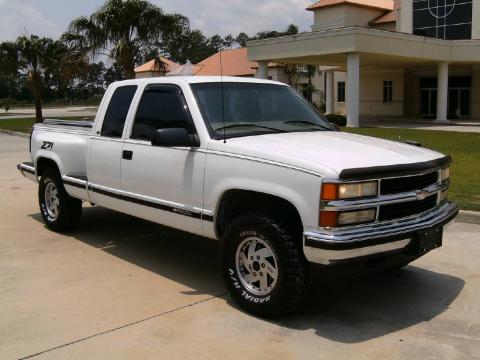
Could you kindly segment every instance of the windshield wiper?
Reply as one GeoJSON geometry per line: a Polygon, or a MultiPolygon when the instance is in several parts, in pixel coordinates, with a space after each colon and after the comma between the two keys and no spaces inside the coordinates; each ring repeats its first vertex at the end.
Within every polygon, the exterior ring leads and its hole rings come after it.
{"type": "Polygon", "coordinates": [[[283,133],[287,131],[281,129],[275,128],[270,127],[256,124],[252,123],[233,123],[235,124],[226,125],[226,126],[215,129],[215,131],[222,131],[222,130],[234,128],[239,127],[255,127],[269,130],[274,131],[279,133],[283,133]]]}
{"type": "Polygon", "coordinates": [[[310,121],[304,120],[292,120],[290,121],[285,121],[284,124],[288,124],[295,125],[295,124],[300,125],[304,125],[315,126],[321,128],[325,130],[333,130],[330,128],[310,121]]]}

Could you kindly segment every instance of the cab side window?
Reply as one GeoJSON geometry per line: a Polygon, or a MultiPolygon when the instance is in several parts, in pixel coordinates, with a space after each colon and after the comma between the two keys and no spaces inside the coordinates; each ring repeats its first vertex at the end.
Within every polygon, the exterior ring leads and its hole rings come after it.
{"type": "Polygon", "coordinates": [[[121,138],[126,119],[129,109],[138,86],[123,86],[117,88],[114,92],[110,100],[103,122],[101,132],[101,136],[116,138],[121,138]]]}
{"type": "Polygon", "coordinates": [[[154,132],[159,129],[178,128],[185,128],[191,130],[192,126],[188,115],[188,111],[180,95],[180,91],[176,86],[168,85],[149,85],[144,92],[137,111],[132,130],[131,139],[151,141],[154,132]]]}

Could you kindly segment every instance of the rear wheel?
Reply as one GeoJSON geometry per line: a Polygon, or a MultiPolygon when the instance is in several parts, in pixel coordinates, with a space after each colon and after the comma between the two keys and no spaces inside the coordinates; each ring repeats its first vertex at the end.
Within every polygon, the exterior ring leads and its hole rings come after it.
{"type": "Polygon", "coordinates": [[[81,216],[82,204],[81,200],[76,199],[69,196],[64,187],[59,174],[53,169],[46,169],[42,175],[39,186],[38,193],[39,204],[42,217],[45,223],[51,230],[58,231],[66,231],[73,230],[79,223],[81,216]]]}
{"type": "Polygon", "coordinates": [[[225,234],[221,252],[223,273],[226,286],[235,302],[243,309],[255,315],[266,317],[274,317],[294,311],[302,301],[306,294],[308,281],[307,266],[301,250],[301,238],[299,239],[279,222],[268,216],[253,213],[239,217],[231,223],[225,234]]]}

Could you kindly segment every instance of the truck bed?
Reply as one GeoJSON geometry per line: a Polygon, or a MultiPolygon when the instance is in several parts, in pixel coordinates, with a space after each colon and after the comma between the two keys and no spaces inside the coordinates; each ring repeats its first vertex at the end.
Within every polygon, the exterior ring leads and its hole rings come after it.
{"type": "MultiPolygon", "coordinates": [[[[35,124],[31,137],[32,168],[24,164],[22,166],[22,173],[36,178],[36,174],[30,174],[29,170],[36,170],[39,158],[50,159],[56,163],[62,176],[70,176],[87,177],[87,156],[89,139],[93,133],[93,121],[61,120],[46,119],[42,124],[35,124]]],[[[87,199],[86,189],[80,189],[72,187],[66,187],[67,192],[72,196],[83,199],[87,199]]]]}

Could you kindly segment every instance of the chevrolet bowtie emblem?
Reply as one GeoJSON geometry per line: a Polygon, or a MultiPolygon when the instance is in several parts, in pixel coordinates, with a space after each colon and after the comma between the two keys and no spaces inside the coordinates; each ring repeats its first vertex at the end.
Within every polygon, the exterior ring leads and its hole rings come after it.
{"type": "Polygon", "coordinates": [[[420,190],[416,192],[416,196],[417,200],[423,200],[429,196],[429,192],[425,191],[420,191],[420,190]]]}

